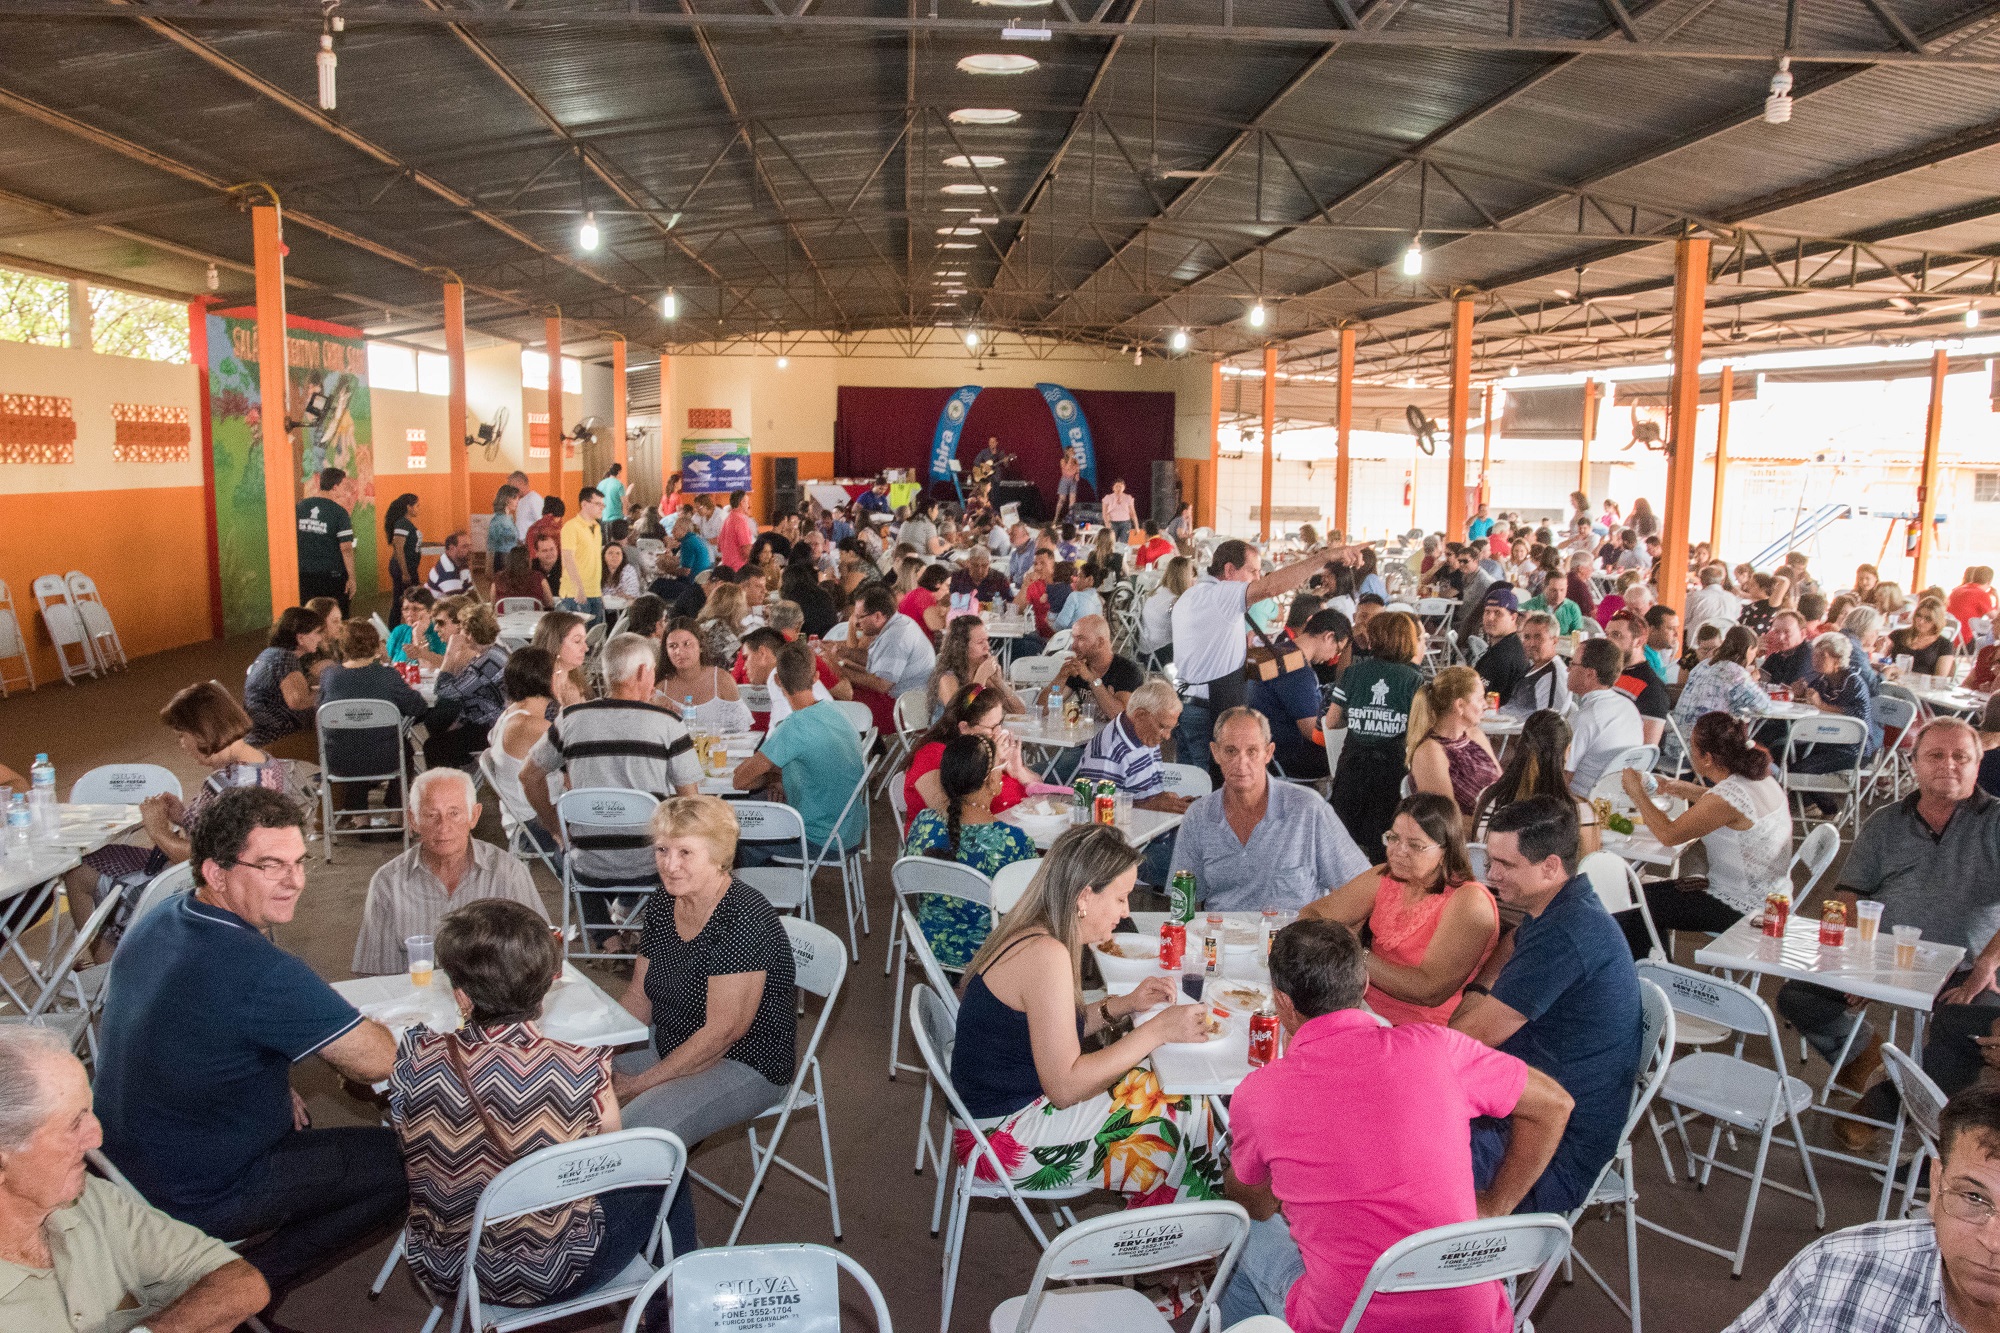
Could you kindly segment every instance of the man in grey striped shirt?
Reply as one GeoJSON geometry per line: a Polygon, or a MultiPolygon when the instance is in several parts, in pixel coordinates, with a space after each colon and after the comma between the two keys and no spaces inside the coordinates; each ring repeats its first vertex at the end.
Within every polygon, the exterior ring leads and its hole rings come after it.
{"type": "MultiPolygon", "coordinates": [[[[636,790],[661,798],[696,795],[702,775],[687,728],[676,716],[650,702],[654,690],[658,646],[643,636],[622,634],[611,639],[603,653],[609,696],[565,708],[528,754],[522,770],[521,785],[541,824],[563,840],[555,808],[548,794],[548,776],[562,772],[570,790],[597,787],[636,790]]],[[[592,834],[570,852],[573,877],[586,890],[657,885],[658,874],[644,828],[592,834]]]]}
{"type": "Polygon", "coordinates": [[[412,935],[434,935],[443,916],[460,905],[483,898],[506,898],[528,905],[546,920],[547,913],[526,866],[504,849],[471,837],[481,813],[470,777],[458,768],[437,767],[418,776],[408,792],[419,843],[382,866],[371,878],[351,969],[358,975],[394,974],[408,966],[404,941],[412,935]]]}

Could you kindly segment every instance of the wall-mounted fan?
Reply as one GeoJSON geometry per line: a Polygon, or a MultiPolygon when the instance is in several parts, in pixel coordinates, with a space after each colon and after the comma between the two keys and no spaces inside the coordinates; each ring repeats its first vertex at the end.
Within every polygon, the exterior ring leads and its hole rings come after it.
{"type": "Polygon", "coordinates": [[[1635,419],[1631,439],[1625,447],[1628,450],[1637,444],[1651,451],[1664,451],[1666,447],[1664,436],[1660,423],[1653,420],[1635,419]]]}
{"type": "Polygon", "coordinates": [[[1426,455],[1434,455],[1439,424],[1427,416],[1421,408],[1411,403],[1405,410],[1406,421],[1413,435],[1417,448],[1426,455]]]}
{"type": "Polygon", "coordinates": [[[477,446],[482,447],[486,461],[491,462],[498,458],[500,447],[510,416],[508,408],[503,405],[495,409],[490,420],[480,425],[475,433],[466,438],[467,449],[477,446]]]}
{"type": "Polygon", "coordinates": [[[598,425],[598,417],[588,416],[579,421],[566,438],[581,448],[595,443],[598,425]]]}

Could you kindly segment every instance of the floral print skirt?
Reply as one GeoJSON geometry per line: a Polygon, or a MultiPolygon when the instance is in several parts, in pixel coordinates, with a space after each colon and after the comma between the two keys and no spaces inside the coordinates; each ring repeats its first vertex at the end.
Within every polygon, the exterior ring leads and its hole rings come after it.
{"type": "MultiPolygon", "coordinates": [[[[1087,1185],[1127,1194],[1130,1207],[1222,1198],[1222,1165],[1214,1152],[1209,1119],[1196,1100],[1162,1093],[1154,1071],[1141,1065],[1130,1070],[1108,1091],[1065,1109],[1040,1097],[985,1131],[1010,1180],[1020,1188],[1039,1191],[1087,1185]]],[[[957,1161],[964,1163],[975,1149],[971,1133],[958,1131],[954,1145],[957,1161]]],[[[982,1157],[975,1169],[980,1179],[993,1180],[992,1160],[982,1157]]]]}

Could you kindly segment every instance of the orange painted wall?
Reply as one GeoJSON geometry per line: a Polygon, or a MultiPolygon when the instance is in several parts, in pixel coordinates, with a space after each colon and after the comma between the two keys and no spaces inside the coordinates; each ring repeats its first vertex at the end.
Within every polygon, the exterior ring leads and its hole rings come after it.
{"type": "Polygon", "coordinates": [[[95,580],[129,657],[138,657],[210,638],[203,494],[201,487],[159,488],[65,492],[60,498],[47,494],[0,494],[0,576],[10,588],[39,683],[61,679],[54,648],[34,607],[31,584],[38,575],[81,569],[95,580]]]}

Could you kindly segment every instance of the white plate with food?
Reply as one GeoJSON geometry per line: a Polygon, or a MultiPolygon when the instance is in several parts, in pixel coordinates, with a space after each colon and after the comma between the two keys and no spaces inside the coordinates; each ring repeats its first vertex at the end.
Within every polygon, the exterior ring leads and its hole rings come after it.
{"type": "Polygon", "coordinates": [[[1235,1014],[1245,1015],[1257,1012],[1271,997],[1271,990],[1258,982],[1231,978],[1211,983],[1207,991],[1208,1001],[1235,1014]]]}
{"type": "Polygon", "coordinates": [[[1133,933],[1118,933],[1103,944],[1092,946],[1100,973],[1113,993],[1126,993],[1149,976],[1160,975],[1159,955],[1160,941],[1157,935],[1150,936],[1133,933]]]}
{"type": "Polygon", "coordinates": [[[1009,812],[1020,826],[1032,835],[1039,834],[1054,836],[1069,825],[1072,819],[1073,797],[1044,795],[1025,799],[1009,812]]]}

